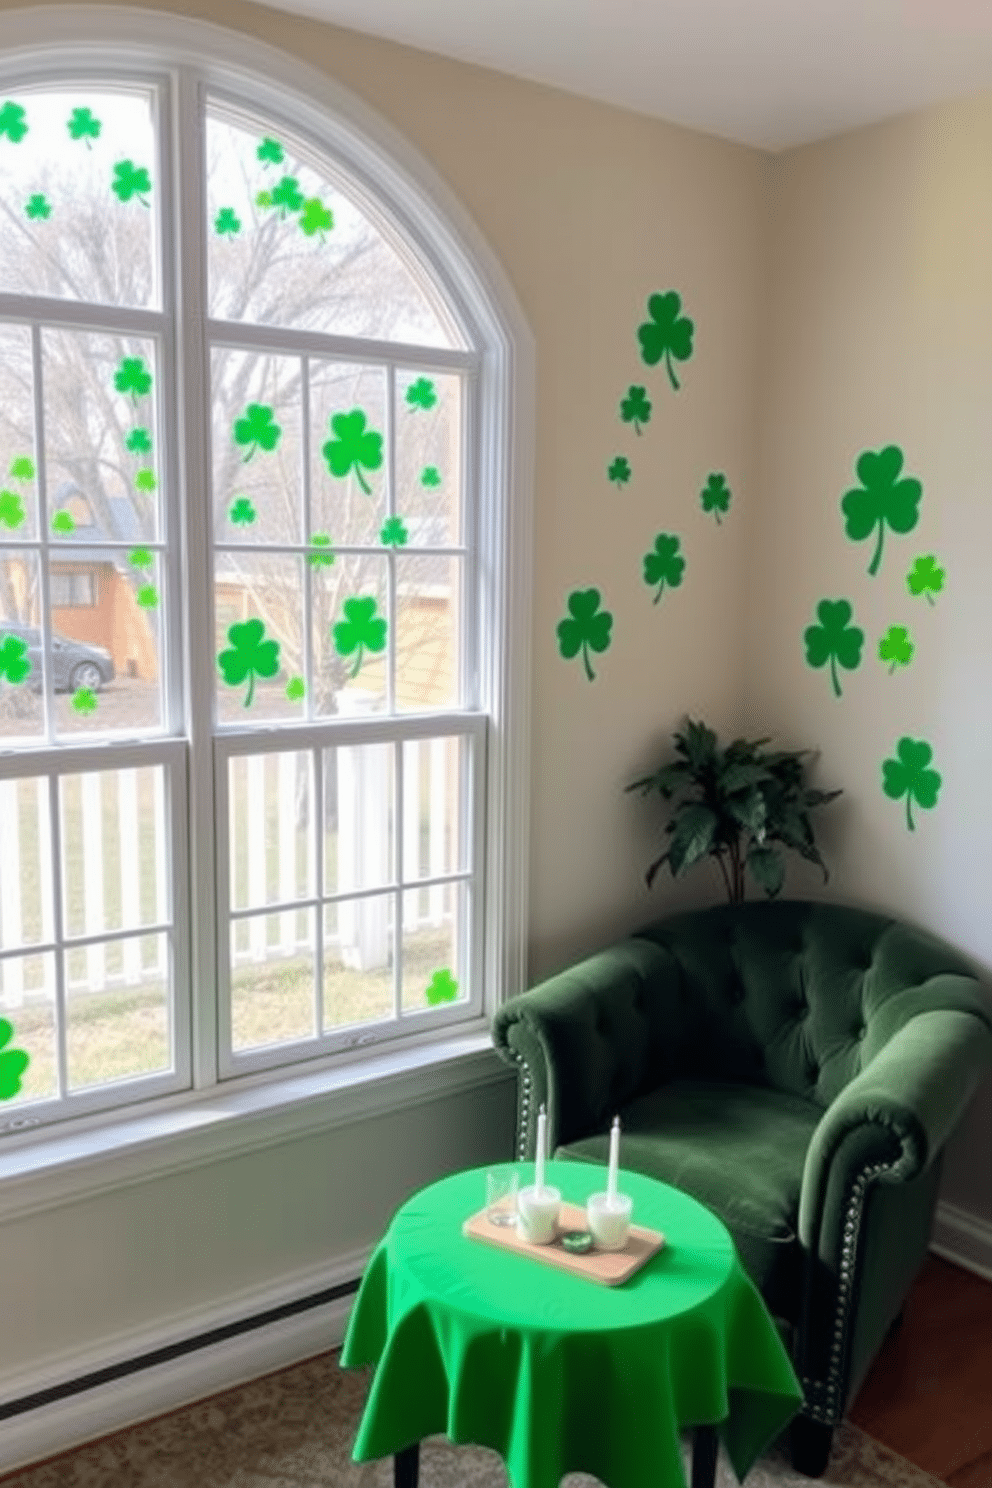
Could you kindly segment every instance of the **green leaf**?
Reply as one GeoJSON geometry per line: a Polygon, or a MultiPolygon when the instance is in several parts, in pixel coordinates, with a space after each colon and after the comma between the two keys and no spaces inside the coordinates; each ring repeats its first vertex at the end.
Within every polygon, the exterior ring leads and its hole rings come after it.
{"type": "Polygon", "coordinates": [[[228,511],[228,520],[235,525],[251,525],[256,521],[257,511],[248,497],[242,495],[235,499],[228,511]]]}
{"type": "Polygon", "coordinates": [[[649,320],[638,328],[642,359],[650,366],[656,365],[664,355],[670,382],[677,391],[680,385],[675,376],[671,358],[685,362],[692,354],[693,321],[679,314],[682,304],[680,296],[673,290],[662,294],[652,294],[647,301],[649,320]]]}
{"type": "Polygon", "coordinates": [[[400,517],[395,516],[388,519],[383,525],[380,531],[380,541],[383,545],[395,547],[405,545],[408,540],[408,533],[405,525],[400,517]]]}
{"type": "Polygon", "coordinates": [[[631,385],[628,389],[627,396],[620,401],[620,415],[623,422],[634,424],[635,433],[639,436],[641,432],[641,426],[650,420],[652,406],[647,397],[647,391],[645,387],[631,385]]]}
{"type": "Polygon", "coordinates": [[[906,813],[908,830],[915,830],[911,807],[914,799],[925,810],[935,806],[942,779],[938,771],[928,768],[933,754],[932,748],[926,741],[903,737],[897,743],[896,757],[884,759],[882,767],[883,790],[892,800],[907,795],[906,813]]]}
{"type": "Polygon", "coordinates": [[[721,524],[720,512],[726,514],[730,506],[731,494],[727,486],[725,474],[720,473],[713,473],[708,476],[706,485],[700,493],[700,501],[702,509],[705,513],[713,512],[718,525],[721,524]]]}
{"type": "Polygon", "coordinates": [[[602,598],[598,589],[591,588],[583,591],[573,591],[567,598],[569,616],[558,623],[557,632],[560,655],[566,659],[573,659],[581,649],[586,675],[589,681],[595,680],[589,657],[589,650],[601,654],[611,645],[612,613],[598,610],[602,598]]]}
{"type": "Polygon", "coordinates": [[[17,685],[23,682],[32,670],[32,664],[27,654],[29,645],[22,638],[10,635],[0,639],[0,678],[5,678],[11,685],[17,685]]]}
{"type": "Polygon", "coordinates": [[[935,601],[931,596],[940,592],[943,588],[946,571],[938,566],[935,555],[929,554],[917,557],[907,577],[907,586],[911,594],[915,596],[923,595],[931,606],[935,606],[935,601]]]}
{"type": "Polygon", "coordinates": [[[677,761],[662,767],[651,775],[640,778],[624,788],[628,791],[639,789],[645,793],[650,790],[656,790],[666,799],[670,798],[673,792],[683,784],[690,770],[688,763],[684,761],[677,761]]]}
{"type": "Polygon", "coordinates": [[[703,804],[694,804],[687,807],[680,816],[673,833],[667,856],[673,877],[681,877],[698,861],[709,854],[712,848],[717,828],[717,818],[714,812],[703,804]]]}
{"type": "Polygon", "coordinates": [[[117,391],[123,394],[130,393],[133,399],[149,394],[152,384],[152,375],[145,367],[143,358],[123,358],[114,376],[114,384],[117,391]]]}
{"type": "Polygon", "coordinates": [[[52,209],[44,194],[38,193],[31,196],[25,206],[25,215],[32,220],[46,220],[51,214],[52,209]]]}
{"type": "Polygon", "coordinates": [[[30,1061],[27,1053],[21,1049],[4,1047],[10,1042],[14,1034],[14,1029],[8,1020],[0,1018],[0,1096],[0,1100],[13,1098],[21,1091],[21,1079],[30,1061]]]}
{"type": "Polygon", "coordinates": [[[355,665],[349,675],[352,679],[356,677],[364,659],[365,650],[374,653],[382,652],[386,646],[387,620],[376,616],[377,602],[374,597],[353,597],[345,600],[343,606],[344,619],[333,626],[334,647],[341,656],[356,655],[355,665]]]}
{"type": "Polygon", "coordinates": [[[256,153],[258,160],[266,164],[281,164],[284,158],[284,151],[282,145],[275,139],[265,136],[257,148],[256,153]]]}
{"type": "Polygon", "coordinates": [[[22,499],[18,493],[5,489],[0,491],[0,526],[5,526],[14,531],[26,521],[26,514],[22,499]]]}
{"type": "Polygon", "coordinates": [[[219,235],[235,235],[240,232],[242,224],[234,209],[229,207],[224,207],[219,210],[214,222],[215,232],[219,235]]]}
{"type": "Polygon", "coordinates": [[[421,471],[420,481],[422,486],[429,489],[435,489],[441,486],[442,480],[441,475],[436,466],[427,466],[421,471]]]}
{"type": "Polygon", "coordinates": [[[837,698],[842,695],[836,668],[838,663],[847,670],[855,670],[861,664],[861,652],[865,637],[863,630],[850,624],[854,613],[850,602],[844,599],[833,601],[825,599],[819,602],[816,613],[820,623],[806,628],[804,635],[807,664],[814,668],[823,667],[829,660],[834,694],[837,698]]]}
{"type": "Polygon", "coordinates": [[[918,520],[918,509],[922,494],[922,484],[914,478],[898,479],[903,463],[903,452],[896,446],[890,444],[877,452],[864,451],[856,461],[856,471],[863,486],[845,492],[841,502],[847,536],[854,541],[864,540],[878,527],[877,545],[867,572],[873,577],[877,574],[882,555],[883,536],[887,525],[896,533],[905,534],[914,528],[918,520]]]}
{"type": "Polygon", "coordinates": [[[685,559],[679,555],[680,539],[676,536],[660,532],[654,539],[654,550],[643,557],[643,570],[644,582],[650,586],[659,585],[653,603],[658,604],[666,583],[672,588],[680,586],[685,568],[685,559]]]}
{"type": "Polygon", "coordinates": [[[88,107],[76,107],[67,122],[67,128],[71,138],[76,141],[83,139],[87,149],[91,149],[90,138],[98,138],[101,131],[101,121],[96,118],[88,107]]]}
{"type": "Polygon", "coordinates": [[[26,116],[25,109],[12,101],[6,101],[0,109],[0,137],[5,135],[14,143],[19,143],[28,131],[28,126],[25,121],[26,116]]]}
{"type": "Polygon", "coordinates": [[[435,1005],[448,1001],[454,1001],[457,997],[459,984],[453,977],[448,968],[443,968],[434,972],[425,994],[428,1004],[435,1005]]]}
{"type": "Polygon", "coordinates": [[[235,421],[233,431],[234,441],[238,446],[248,446],[248,452],[244,457],[242,464],[251,459],[259,447],[270,453],[277,445],[282,431],[280,426],[274,422],[274,414],[271,406],[254,403],[249,403],[242,418],[235,421]]]}
{"type": "Polygon", "coordinates": [[[334,225],[334,219],[332,211],[324,206],[323,202],[318,198],[314,197],[306,200],[303,204],[299,219],[300,228],[304,234],[311,237],[319,232],[323,242],[325,232],[331,230],[334,225]]]}
{"type": "Polygon", "coordinates": [[[631,468],[628,460],[622,456],[617,456],[610,464],[607,469],[608,480],[620,488],[631,479],[631,468]]]}
{"type": "Polygon", "coordinates": [[[81,687],[74,692],[71,702],[72,708],[81,715],[89,715],[96,711],[98,704],[97,694],[89,688],[81,687]]]}
{"type": "Polygon", "coordinates": [[[131,160],[127,159],[114,164],[115,179],[111,188],[123,204],[136,195],[143,206],[148,207],[149,203],[145,199],[145,194],[151,191],[151,182],[146,168],[135,166],[131,160]]]}
{"type": "Polygon", "coordinates": [[[914,647],[907,629],[901,626],[891,626],[884,636],[879,640],[878,651],[879,659],[884,663],[889,663],[889,675],[893,674],[898,666],[908,666],[914,653],[914,647]]]}
{"type": "Polygon", "coordinates": [[[237,686],[249,679],[249,687],[243,706],[248,707],[253,701],[256,676],[270,678],[275,676],[279,668],[279,643],[272,639],[265,639],[265,625],[260,619],[252,618],[242,623],[232,625],[227,633],[231,648],[218,654],[217,662],[225,683],[230,686],[237,686]]]}
{"type": "Polygon", "coordinates": [[[336,557],[331,549],[331,537],[325,533],[314,533],[310,540],[312,550],[308,558],[312,567],[328,567],[333,565],[336,557]]]}
{"type": "Polygon", "coordinates": [[[345,478],[353,468],[361,489],[367,496],[373,493],[363,477],[363,469],[369,471],[378,469],[382,463],[382,434],[366,429],[367,417],[363,410],[355,409],[348,413],[337,413],[330,418],[330,426],[335,438],[324,443],[322,451],[330,473],[337,478],[345,478]]]}
{"type": "Polygon", "coordinates": [[[406,403],[413,410],[419,409],[428,410],[436,404],[437,398],[434,382],[425,377],[421,377],[410,385],[406,391],[406,403]]]}
{"type": "Polygon", "coordinates": [[[745,863],[760,886],[770,898],[776,897],[782,888],[785,874],[785,861],[780,851],[766,846],[751,846],[745,863]]]}

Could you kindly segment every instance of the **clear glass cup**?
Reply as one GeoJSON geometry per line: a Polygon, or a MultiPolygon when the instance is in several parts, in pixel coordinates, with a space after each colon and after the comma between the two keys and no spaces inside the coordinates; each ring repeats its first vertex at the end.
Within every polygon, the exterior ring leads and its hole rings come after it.
{"type": "Polygon", "coordinates": [[[488,1222],[501,1226],[509,1226],[516,1223],[517,1215],[517,1197],[519,1180],[517,1171],[512,1169],[488,1171],[486,1177],[486,1214],[488,1222]]]}

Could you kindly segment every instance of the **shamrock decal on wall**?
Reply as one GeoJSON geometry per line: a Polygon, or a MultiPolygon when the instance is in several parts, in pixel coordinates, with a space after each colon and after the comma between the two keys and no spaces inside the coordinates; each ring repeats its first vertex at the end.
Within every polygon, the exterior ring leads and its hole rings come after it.
{"type": "Polygon", "coordinates": [[[631,472],[629,461],[624,456],[617,456],[608,467],[607,472],[608,480],[616,484],[619,489],[630,480],[631,472]]]}
{"type": "Polygon", "coordinates": [[[421,377],[411,384],[406,391],[406,401],[409,407],[414,410],[419,409],[428,410],[436,404],[437,396],[434,383],[426,377],[421,377]]]}
{"type": "Polygon", "coordinates": [[[641,345],[642,358],[647,365],[654,366],[664,357],[670,381],[676,391],[680,386],[673,369],[672,360],[685,361],[692,355],[693,321],[679,314],[682,304],[680,295],[673,290],[662,294],[654,294],[649,297],[647,307],[650,320],[639,327],[637,332],[641,345]]]}
{"type": "Polygon", "coordinates": [[[380,653],[386,648],[387,620],[376,616],[377,602],[374,597],[353,597],[345,600],[343,606],[344,619],[333,626],[334,647],[341,656],[356,655],[355,665],[349,674],[351,679],[357,676],[363,662],[366,648],[370,653],[380,653]]]}
{"type": "Polygon", "coordinates": [[[13,635],[8,635],[0,639],[0,679],[5,678],[11,685],[18,685],[26,679],[32,668],[32,664],[27,654],[28,650],[28,643],[21,638],[13,635]]]}
{"type": "Polygon", "coordinates": [[[731,498],[731,494],[727,486],[725,474],[721,473],[712,473],[707,478],[707,482],[700,494],[700,504],[704,513],[712,512],[718,525],[721,525],[720,512],[726,514],[729,509],[731,498]]]}
{"type": "Polygon", "coordinates": [[[360,487],[366,495],[372,496],[371,488],[364,479],[363,470],[376,470],[381,466],[383,437],[380,433],[366,429],[367,417],[363,410],[355,409],[348,413],[337,413],[330,418],[330,427],[336,438],[323,443],[322,452],[331,474],[338,478],[345,478],[353,468],[360,487]]]}
{"type": "Polygon", "coordinates": [[[591,681],[596,679],[589,660],[589,649],[597,653],[604,653],[611,643],[613,616],[610,612],[599,610],[601,595],[599,589],[575,590],[567,596],[569,616],[558,623],[557,632],[560,655],[566,659],[573,659],[581,650],[587,679],[591,681]]]}
{"type": "Polygon", "coordinates": [[[144,359],[138,358],[123,358],[114,376],[114,386],[119,393],[130,394],[135,402],[139,396],[148,395],[152,385],[152,374],[145,368],[144,359]]]}
{"type": "Polygon", "coordinates": [[[67,122],[67,128],[71,138],[76,141],[83,139],[87,149],[91,149],[90,138],[98,138],[101,131],[101,121],[96,118],[88,107],[76,107],[67,122]]]}
{"type": "Polygon", "coordinates": [[[863,486],[845,492],[841,502],[847,536],[856,542],[866,539],[877,526],[878,536],[874,554],[868,569],[869,576],[876,576],[881,560],[884,535],[886,524],[897,534],[909,533],[917,523],[919,502],[922,496],[922,484],[913,477],[898,479],[903,463],[903,453],[897,446],[889,445],[877,452],[864,451],[856,461],[856,471],[863,486]]]}
{"type": "Polygon", "coordinates": [[[233,431],[234,442],[240,446],[248,446],[248,453],[244,456],[242,464],[251,459],[259,447],[270,453],[277,445],[282,431],[280,426],[274,422],[273,410],[270,406],[253,403],[249,403],[243,416],[235,421],[233,431]]]}
{"type": "Polygon", "coordinates": [[[848,670],[854,670],[860,665],[862,648],[865,638],[863,630],[850,624],[854,613],[851,605],[845,598],[834,601],[824,599],[819,602],[816,613],[820,624],[809,626],[804,633],[807,663],[814,668],[822,667],[829,661],[833,690],[836,698],[842,695],[837,672],[837,664],[848,670]]]}
{"type": "Polygon", "coordinates": [[[916,558],[906,580],[909,591],[914,596],[923,595],[931,606],[936,606],[932,595],[940,592],[943,588],[946,571],[938,566],[935,555],[927,554],[916,558]]]}
{"type": "Polygon", "coordinates": [[[911,807],[914,799],[921,808],[930,809],[935,806],[942,781],[941,775],[935,770],[927,768],[932,758],[932,747],[925,741],[903,737],[898,741],[895,759],[887,758],[883,763],[883,788],[886,795],[896,800],[905,794],[907,826],[909,830],[915,830],[911,807]]]}
{"type": "Polygon", "coordinates": [[[661,532],[654,538],[654,550],[643,557],[643,572],[644,582],[650,586],[659,586],[653,601],[656,605],[661,598],[666,582],[671,589],[680,586],[686,565],[685,560],[679,553],[680,541],[679,537],[661,532]]]}
{"type": "Polygon", "coordinates": [[[907,629],[901,626],[891,626],[884,636],[879,640],[878,651],[879,660],[889,665],[889,675],[893,675],[897,666],[908,666],[914,653],[914,647],[907,629]]]}
{"type": "Polygon", "coordinates": [[[0,1076],[0,1100],[9,1099],[17,1095],[21,1089],[21,1079],[30,1061],[29,1056],[24,1050],[15,1048],[6,1048],[14,1034],[13,1025],[7,1020],[0,1017],[0,1076]]]}
{"type": "Polygon", "coordinates": [[[237,686],[249,678],[249,687],[244,702],[246,709],[253,701],[256,677],[270,678],[278,674],[280,645],[275,639],[265,639],[265,625],[260,619],[252,618],[242,623],[232,625],[227,633],[231,648],[218,654],[217,663],[226,685],[237,686]]]}
{"type": "Polygon", "coordinates": [[[145,194],[151,191],[151,182],[146,168],[137,166],[129,159],[114,164],[115,179],[111,188],[123,204],[135,196],[147,208],[150,204],[145,198],[145,194]]]}
{"type": "Polygon", "coordinates": [[[433,1006],[443,1002],[456,1000],[458,992],[458,982],[452,976],[449,968],[443,968],[434,972],[425,994],[428,1004],[433,1006]]]}
{"type": "Polygon", "coordinates": [[[641,432],[641,425],[647,423],[650,419],[652,406],[647,397],[647,391],[644,387],[631,385],[628,390],[626,397],[620,401],[620,415],[623,422],[634,424],[635,433],[639,436],[641,432]]]}

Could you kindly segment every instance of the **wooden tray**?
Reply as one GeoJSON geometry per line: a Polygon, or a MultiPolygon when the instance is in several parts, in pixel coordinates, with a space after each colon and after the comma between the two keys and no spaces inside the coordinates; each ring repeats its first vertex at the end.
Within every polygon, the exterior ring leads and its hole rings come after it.
{"type": "Polygon", "coordinates": [[[607,1286],[621,1285],[645,1265],[647,1261],[665,1245],[665,1236],[661,1232],[631,1224],[624,1249],[612,1252],[592,1250],[584,1254],[575,1254],[564,1250],[559,1237],[564,1230],[587,1230],[586,1212],[583,1207],[563,1202],[560,1208],[556,1239],[545,1245],[537,1245],[522,1239],[514,1226],[495,1225],[488,1220],[484,1209],[463,1222],[462,1233],[467,1237],[520,1253],[607,1286]]]}

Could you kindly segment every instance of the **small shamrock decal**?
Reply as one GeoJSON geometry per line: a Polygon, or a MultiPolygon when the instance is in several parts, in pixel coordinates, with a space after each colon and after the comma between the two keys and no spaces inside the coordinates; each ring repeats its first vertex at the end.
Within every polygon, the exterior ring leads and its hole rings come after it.
{"type": "Polygon", "coordinates": [[[935,806],[942,781],[941,775],[935,770],[927,768],[932,758],[932,747],[926,742],[904,737],[898,741],[895,758],[887,758],[883,763],[883,788],[886,795],[895,800],[906,794],[906,813],[908,830],[915,830],[911,807],[914,799],[921,808],[930,809],[935,806]]]}
{"type": "Polygon", "coordinates": [[[333,565],[336,557],[331,549],[331,539],[328,533],[314,533],[310,540],[312,550],[309,556],[310,566],[319,567],[328,567],[333,565]]]}
{"type": "Polygon", "coordinates": [[[255,197],[255,204],[260,207],[265,208],[271,208],[272,204],[272,193],[265,190],[260,190],[255,197]]]}
{"type": "Polygon", "coordinates": [[[275,676],[279,668],[279,643],[273,639],[265,639],[265,625],[260,619],[252,618],[242,623],[232,625],[227,633],[231,648],[218,654],[217,662],[225,683],[230,686],[238,686],[248,678],[250,685],[243,705],[247,708],[253,701],[256,676],[270,678],[275,676]]]}
{"type": "Polygon", "coordinates": [[[97,696],[93,690],[82,686],[73,693],[71,704],[72,708],[81,715],[89,715],[96,711],[98,704],[97,696]]]}
{"type": "Polygon", "coordinates": [[[151,191],[151,182],[146,168],[136,166],[128,159],[114,164],[115,179],[111,188],[122,203],[129,201],[132,196],[136,196],[143,206],[148,208],[149,204],[144,195],[151,191]]]}
{"type": "Polygon", "coordinates": [[[725,474],[721,473],[712,473],[707,478],[707,483],[700,494],[701,507],[704,513],[713,512],[718,525],[721,524],[720,512],[726,514],[729,509],[731,498],[731,494],[727,486],[725,474]]]}
{"type": "Polygon", "coordinates": [[[650,586],[658,585],[658,589],[653,601],[654,605],[660,601],[666,581],[671,589],[680,586],[685,568],[685,559],[679,555],[680,541],[679,537],[660,532],[654,539],[654,550],[643,557],[643,572],[644,582],[650,586]]]}
{"type": "Polygon", "coordinates": [[[114,376],[114,386],[119,393],[131,395],[134,400],[149,393],[152,385],[152,375],[145,367],[143,358],[123,358],[114,376]]]}
{"type": "Polygon", "coordinates": [[[631,468],[628,460],[622,456],[617,456],[607,468],[608,481],[616,484],[619,489],[631,479],[631,468]]]}
{"type": "Polygon", "coordinates": [[[129,557],[130,564],[140,570],[148,569],[152,567],[154,561],[152,553],[146,548],[140,547],[131,550],[129,557]]]}
{"type": "Polygon", "coordinates": [[[935,555],[930,554],[917,557],[907,577],[907,586],[911,594],[915,596],[923,595],[931,606],[935,606],[935,600],[931,597],[943,589],[946,571],[938,566],[935,555]]]}
{"type": "Polygon", "coordinates": [[[257,158],[266,165],[271,163],[278,164],[283,162],[284,152],[282,145],[274,139],[269,137],[264,137],[256,151],[257,158]]]}
{"type": "Polygon", "coordinates": [[[914,653],[914,647],[907,629],[901,626],[891,626],[884,636],[879,640],[878,651],[879,659],[884,663],[889,663],[889,675],[893,675],[897,666],[908,666],[914,653]]]}
{"type": "Polygon", "coordinates": [[[29,456],[17,456],[12,460],[9,473],[12,478],[22,481],[29,481],[33,479],[35,474],[35,465],[29,456]]]}
{"type": "Polygon", "coordinates": [[[377,470],[382,464],[382,435],[374,431],[366,431],[367,416],[360,408],[347,413],[334,414],[330,420],[331,431],[338,437],[323,444],[322,452],[331,474],[338,478],[345,478],[353,467],[360,486],[364,493],[371,496],[371,488],[364,479],[362,470],[377,470]]]}
{"type": "Polygon", "coordinates": [[[27,642],[21,638],[12,635],[8,635],[0,641],[0,677],[15,685],[24,681],[32,669],[32,664],[27,655],[28,647],[27,642]]]}
{"type": "Polygon", "coordinates": [[[143,427],[134,427],[125,438],[125,446],[130,452],[143,454],[151,452],[152,446],[151,438],[147,429],[143,427]]]}
{"type": "Polygon", "coordinates": [[[650,366],[656,365],[664,355],[669,376],[673,389],[679,390],[680,385],[675,376],[671,358],[684,362],[691,356],[694,325],[690,319],[680,316],[681,298],[674,290],[661,294],[649,296],[647,307],[650,320],[639,327],[637,332],[641,345],[642,360],[650,366]]]}
{"type": "Polygon", "coordinates": [[[158,607],[159,597],[157,588],[152,584],[147,584],[140,587],[136,594],[136,601],[139,606],[146,609],[152,609],[158,607]]]}
{"type": "Polygon", "coordinates": [[[10,1099],[21,1091],[21,1078],[29,1063],[29,1056],[24,1050],[15,1048],[6,1048],[14,1034],[14,1028],[8,1020],[0,1018],[0,1076],[0,1100],[10,1099]]]}
{"type": "Polygon", "coordinates": [[[410,408],[428,410],[436,404],[437,398],[434,383],[426,377],[421,377],[411,384],[406,391],[406,402],[410,408]]]}
{"type": "Polygon", "coordinates": [[[51,528],[57,535],[69,535],[76,529],[76,523],[70,512],[66,510],[59,510],[54,513],[51,520],[51,528]]]}
{"type": "Polygon", "coordinates": [[[387,620],[376,616],[377,602],[374,597],[352,597],[344,601],[343,608],[345,619],[333,625],[333,637],[336,651],[344,657],[356,653],[355,665],[349,675],[350,679],[356,677],[363,661],[365,648],[372,653],[382,652],[386,646],[387,620]]]}
{"type": "Polygon", "coordinates": [[[814,668],[822,667],[829,661],[834,694],[838,697],[842,695],[836,668],[837,663],[847,670],[854,670],[860,665],[865,633],[859,628],[850,624],[853,614],[852,605],[845,599],[833,601],[826,599],[819,601],[816,611],[820,624],[809,626],[804,633],[807,663],[814,668]]]}
{"type": "Polygon", "coordinates": [[[395,547],[405,545],[408,540],[408,531],[402,519],[397,516],[387,519],[380,531],[380,541],[383,545],[395,547]]]}
{"type": "Polygon", "coordinates": [[[293,702],[300,701],[305,698],[306,690],[304,679],[299,676],[295,676],[289,679],[286,688],[286,695],[287,699],[293,702]]]}
{"type": "Polygon", "coordinates": [[[233,435],[235,443],[242,446],[248,446],[248,452],[244,457],[242,464],[251,459],[258,448],[271,452],[277,446],[281,433],[281,426],[274,423],[273,409],[269,406],[253,403],[249,403],[246,408],[245,415],[234,423],[233,435]]]}
{"type": "Polygon", "coordinates": [[[51,215],[52,208],[43,194],[38,193],[31,196],[25,206],[25,213],[28,218],[34,220],[38,219],[45,220],[51,215]]]}
{"type": "Polygon", "coordinates": [[[91,150],[90,137],[98,138],[101,131],[101,121],[96,118],[88,107],[76,107],[67,122],[67,128],[71,138],[78,141],[82,138],[87,148],[91,150]]]}
{"type": "Polygon", "coordinates": [[[0,526],[5,526],[13,530],[22,525],[25,520],[25,511],[22,499],[19,494],[3,488],[0,492],[0,526]]]}
{"type": "Polygon", "coordinates": [[[6,135],[13,143],[19,143],[29,129],[25,121],[25,109],[12,101],[6,101],[0,109],[0,136],[6,135]]]}
{"type": "Polygon", "coordinates": [[[319,233],[323,242],[325,232],[333,228],[334,220],[332,211],[324,206],[319,198],[314,197],[306,200],[303,204],[299,219],[299,226],[304,234],[311,237],[319,233]]]}
{"type": "Polygon", "coordinates": [[[912,530],[918,519],[918,508],[922,493],[921,483],[914,478],[897,479],[903,464],[903,453],[897,446],[891,445],[876,452],[864,451],[856,461],[856,471],[863,486],[847,491],[841,501],[847,536],[856,542],[865,539],[878,526],[878,540],[868,572],[872,577],[877,574],[882,555],[883,538],[887,523],[895,533],[904,534],[912,530]]]}
{"type": "Polygon", "coordinates": [[[134,481],[135,488],[144,493],[151,493],[156,489],[157,483],[155,475],[152,469],[145,468],[138,471],[135,476],[134,481]]]}
{"type": "Polygon", "coordinates": [[[443,1002],[456,1000],[458,992],[458,982],[452,976],[449,968],[442,968],[434,973],[425,993],[427,1002],[433,1006],[443,1002]]]}
{"type": "Polygon", "coordinates": [[[280,216],[284,221],[288,212],[295,212],[300,210],[305,202],[297,180],[289,175],[282,177],[271,193],[271,206],[280,208],[280,216]]]}
{"type": "Polygon", "coordinates": [[[235,525],[249,525],[255,522],[257,515],[256,510],[249,498],[245,496],[238,496],[229,508],[228,517],[230,522],[235,525]]]}
{"type": "Polygon", "coordinates": [[[641,425],[647,423],[650,419],[652,406],[647,397],[647,391],[644,387],[631,385],[628,390],[627,396],[620,401],[620,415],[623,422],[633,423],[636,435],[641,435],[641,425]]]}
{"type": "Polygon", "coordinates": [[[586,674],[589,681],[596,680],[589,659],[589,650],[599,653],[605,652],[611,643],[612,613],[599,610],[601,597],[599,589],[575,590],[567,596],[569,616],[558,623],[557,631],[560,654],[566,659],[573,659],[581,650],[586,674]]]}
{"type": "Polygon", "coordinates": [[[420,481],[422,486],[429,489],[435,489],[441,486],[442,479],[439,470],[434,466],[427,466],[421,471],[420,481]]]}
{"type": "Polygon", "coordinates": [[[233,208],[225,207],[220,209],[214,223],[215,232],[219,235],[236,235],[241,229],[242,224],[233,208]]]}

